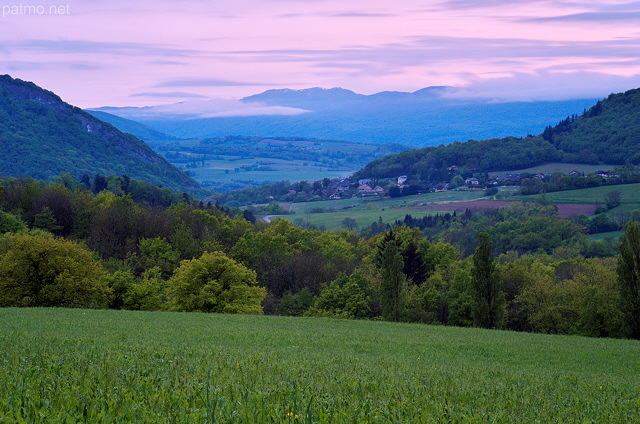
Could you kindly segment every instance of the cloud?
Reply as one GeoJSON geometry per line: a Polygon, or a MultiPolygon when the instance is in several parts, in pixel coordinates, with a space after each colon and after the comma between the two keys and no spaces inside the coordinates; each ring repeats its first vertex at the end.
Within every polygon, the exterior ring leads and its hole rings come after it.
{"type": "Polygon", "coordinates": [[[535,3],[530,0],[485,0],[481,1],[473,0],[451,0],[443,3],[444,9],[452,9],[456,10],[461,9],[476,9],[500,6],[513,6],[517,4],[535,3]]]}
{"type": "Polygon", "coordinates": [[[516,74],[510,77],[496,78],[481,80],[476,79],[466,86],[444,94],[445,97],[454,98],[481,98],[498,102],[517,101],[560,100],[583,98],[603,98],[612,93],[621,92],[640,86],[640,74],[628,77],[592,72],[564,72],[560,73],[541,72],[526,74],[516,74]]]}
{"type": "Polygon", "coordinates": [[[75,62],[53,62],[31,61],[10,61],[4,65],[7,70],[12,71],[50,70],[58,70],[62,69],[76,71],[90,71],[102,69],[102,65],[97,63],[75,62]]]}
{"type": "Polygon", "coordinates": [[[551,17],[547,17],[528,19],[523,19],[522,22],[575,22],[598,23],[609,23],[622,21],[637,22],[640,20],[640,11],[622,11],[620,12],[589,12],[565,15],[551,17]]]}
{"type": "Polygon", "coordinates": [[[237,117],[267,115],[291,116],[310,112],[304,109],[276,106],[270,106],[257,102],[243,102],[239,100],[221,99],[211,99],[207,100],[190,100],[182,102],[164,105],[143,107],[109,108],[103,108],[104,111],[129,119],[199,119],[217,117],[237,117]]]}
{"type": "Polygon", "coordinates": [[[197,94],[193,93],[183,92],[143,92],[139,93],[134,93],[129,97],[139,97],[160,98],[207,98],[207,96],[197,94]]]}
{"type": "Polygon", "coordinates": [[[223,87],[246,86],[256,86],[273,85],[266,83],[252,83],[233,81],[221,79],[208,79],[177,79],[166,81],[155,86],[158,87],[223,87]]]}
{"type": "Polygon", "coordinates": [[[346,11],[342,12],[334,12],[325,14],[325,16],[330,17],[353,18],[388,18],[397,16],[396,14],[388,13],[360,12],[362,11],[346,11]]]}
{"type": "Polygon", "coordinates": [[[305,13],[286,13],[277,16],[280,18],[308,18],[310,17],[327,18],[391,18],[399,16],[394,13],[369,12],[350,10],[345,11],[327,12],[305,13]]]}
{"type": "MultiPolygon", "coordinates": [[[[620,39],[601,41],[587,41],[537,40],[513,38],[481,38],[441,36],[425,36],[423,37],[408,37],[398,42],[373,46],[368,46],[334,49],[289,49],[241,51],[227,52],[229,56],[253,62],[275,62],[304,63],[313,68],[341,69],[358,72],[370,72],[374,75],[389,74],[396,74],[404,68],[412,67],[441,66],[448,62],[462,61],[472,66],[474,62],[491,65],[506,65],[511,60],[510,64],[516,64],[533,70],[546,67],[545,62],[539,59],[567,59],[574,64],[574,69],[579,68],[589,61],[594,62],[608,60],[615,58],[623,59],[638,58],[640,49],[640,38],[620,39]],[[589,60],[577,60],[583,58],[589,60]]],[[[520,69],[516,68],[507,71],[516,71],[520,69]]],[[[617,65],[624,66],[624,62],[617,65]]]]}
{"type": "Polygon", "coordinates": [[[16,43],[14,46],[20,49],[36,51],[37,53],[52,54],[109,54],[133,56],[165,56],[169,57],[180,56],[188,56],[197,52],[193,50],[173,48],[153,44],[139,43],[104,42],[81,40],[41,40],[35,39],[16,43]]]}

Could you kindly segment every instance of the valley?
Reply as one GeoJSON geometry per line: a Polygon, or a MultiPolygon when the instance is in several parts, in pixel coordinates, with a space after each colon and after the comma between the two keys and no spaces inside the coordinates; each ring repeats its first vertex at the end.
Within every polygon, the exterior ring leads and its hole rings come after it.
{"type": "Polygon", "coordinates": [[[380,145],[362,144],[345,141],[310,139],[294,137],[278,137],[272,138],[237,136],[228,136],[223,138],[161,141],[149,141],[148,144],[173,164],[186,171],[204,188],[221,192],[257,187],[282,181],[296,182],[301,181],[318,181],[327,178],[331,179],[348,177],[370,161],[387,155],[407,150],[406,146],[386,144],[380,145]]]}

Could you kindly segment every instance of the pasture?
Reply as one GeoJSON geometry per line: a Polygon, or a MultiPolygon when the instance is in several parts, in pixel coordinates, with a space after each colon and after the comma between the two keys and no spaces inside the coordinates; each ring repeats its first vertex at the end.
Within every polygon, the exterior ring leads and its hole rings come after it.
{"type": "Polygon", "coordinates": [[[571,337],[381,322],[263,316],[247,316],[186,313],[0,308],[0,422],[103,423],[128,422],[161,423],[531,423],[632,423],[640,416],[639,341],[571,337]]]}
{"type": "Polygon", "coordinates": [[[547,163],[533,167],[523,169],[513,170],[493,171],[488,174],[491,176],[509,174],[521,174],[525,173],[538,174],[538,173],[545,174],[550,174],[557,171],[567,174],[574,170],[587,174],[601,170],[608,171],[618,166],[616,165],[610,165],[604,164],[596,165],[573,163],[547,163]]]}
{"type": "MultiPolygon", "coordinates": [[[[367,226],[381,218],[383,223],[390,223],[404,219],[405,215],[409,214],[416,218],[427,215],[444,214],[448,211],[435,211],[407,209],[426,205],[445,205],[451,203],[489,199],[484,194],[484,190],[453,190],[447,191],[395,198],[357,198],[285,204],[289,210],[296,213],[292,215],[273,216],[286,219],[292,222],[301,219],[305,222],[327,230],[335,230],[343,227],[342,222],[345,218],[354,218],[359,228],[367,226]]],[[[452,208],[449,212],[454,212],[452,208]]]]}
{"type": "MultiPolygon", "coordinates": [[[[546,198],[554,203],[561,204],[605,203],[605,197],[609,192],[616,191],[620,192],[621,205],[611,211],[630,211],[640,209],[640,184],[625,184],[623,185],[613,185],[565,191],[550,192],[545,194],[546,198]]],[[[518,200],[532,201],[540,197],[538,195],[529,195],[525,196],[517,196],[518,200]]]]}

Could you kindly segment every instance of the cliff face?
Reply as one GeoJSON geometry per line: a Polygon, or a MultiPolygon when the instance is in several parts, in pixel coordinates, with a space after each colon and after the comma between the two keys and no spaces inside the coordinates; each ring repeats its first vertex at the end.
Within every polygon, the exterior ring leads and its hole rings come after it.
{"type": "Polygon", "coordinates": [[[104,175],[123,175],[179,190],[198,187],[197,183],[150,148],[147,144],[130,134],[123,133],[111,125],[100,120],[78,108],[64,102],[60,97],[29,82],[2,75],[0,79],[0,143],[5,153],[0,160],[0,174],[11,176],[31,176],[37,178],[50,179],[62,172],[70,172],[75,175],[100,173],[104,175]]]}

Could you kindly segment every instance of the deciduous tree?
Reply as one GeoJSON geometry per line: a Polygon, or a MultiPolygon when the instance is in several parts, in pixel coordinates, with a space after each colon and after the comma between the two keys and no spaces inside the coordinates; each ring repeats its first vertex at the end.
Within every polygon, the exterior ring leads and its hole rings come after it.
{"type": "Polygon", "coordinates": [[[182,311],[198,311],[205,312],[259,314],[263,312],[261,304],[266,295],[266,289],[257,286],[256,273],[218,251],[219,252],[206,252],[199,259],[184,260],[168,283],[167,296],[170,309],[182,311]]]}
{"type": "Polygon", "coordinates": [[[0,306],[37,307],[35,306],[63,307],[103,308],[108,306],[112,293],[105,281],[101,264],[93,258],[93,253],[73,242],[62,239],[58,239],[41,232],[34,234],[23,234],[10,236],[8,242],[9,251],[0,257],[0,306]]]}

